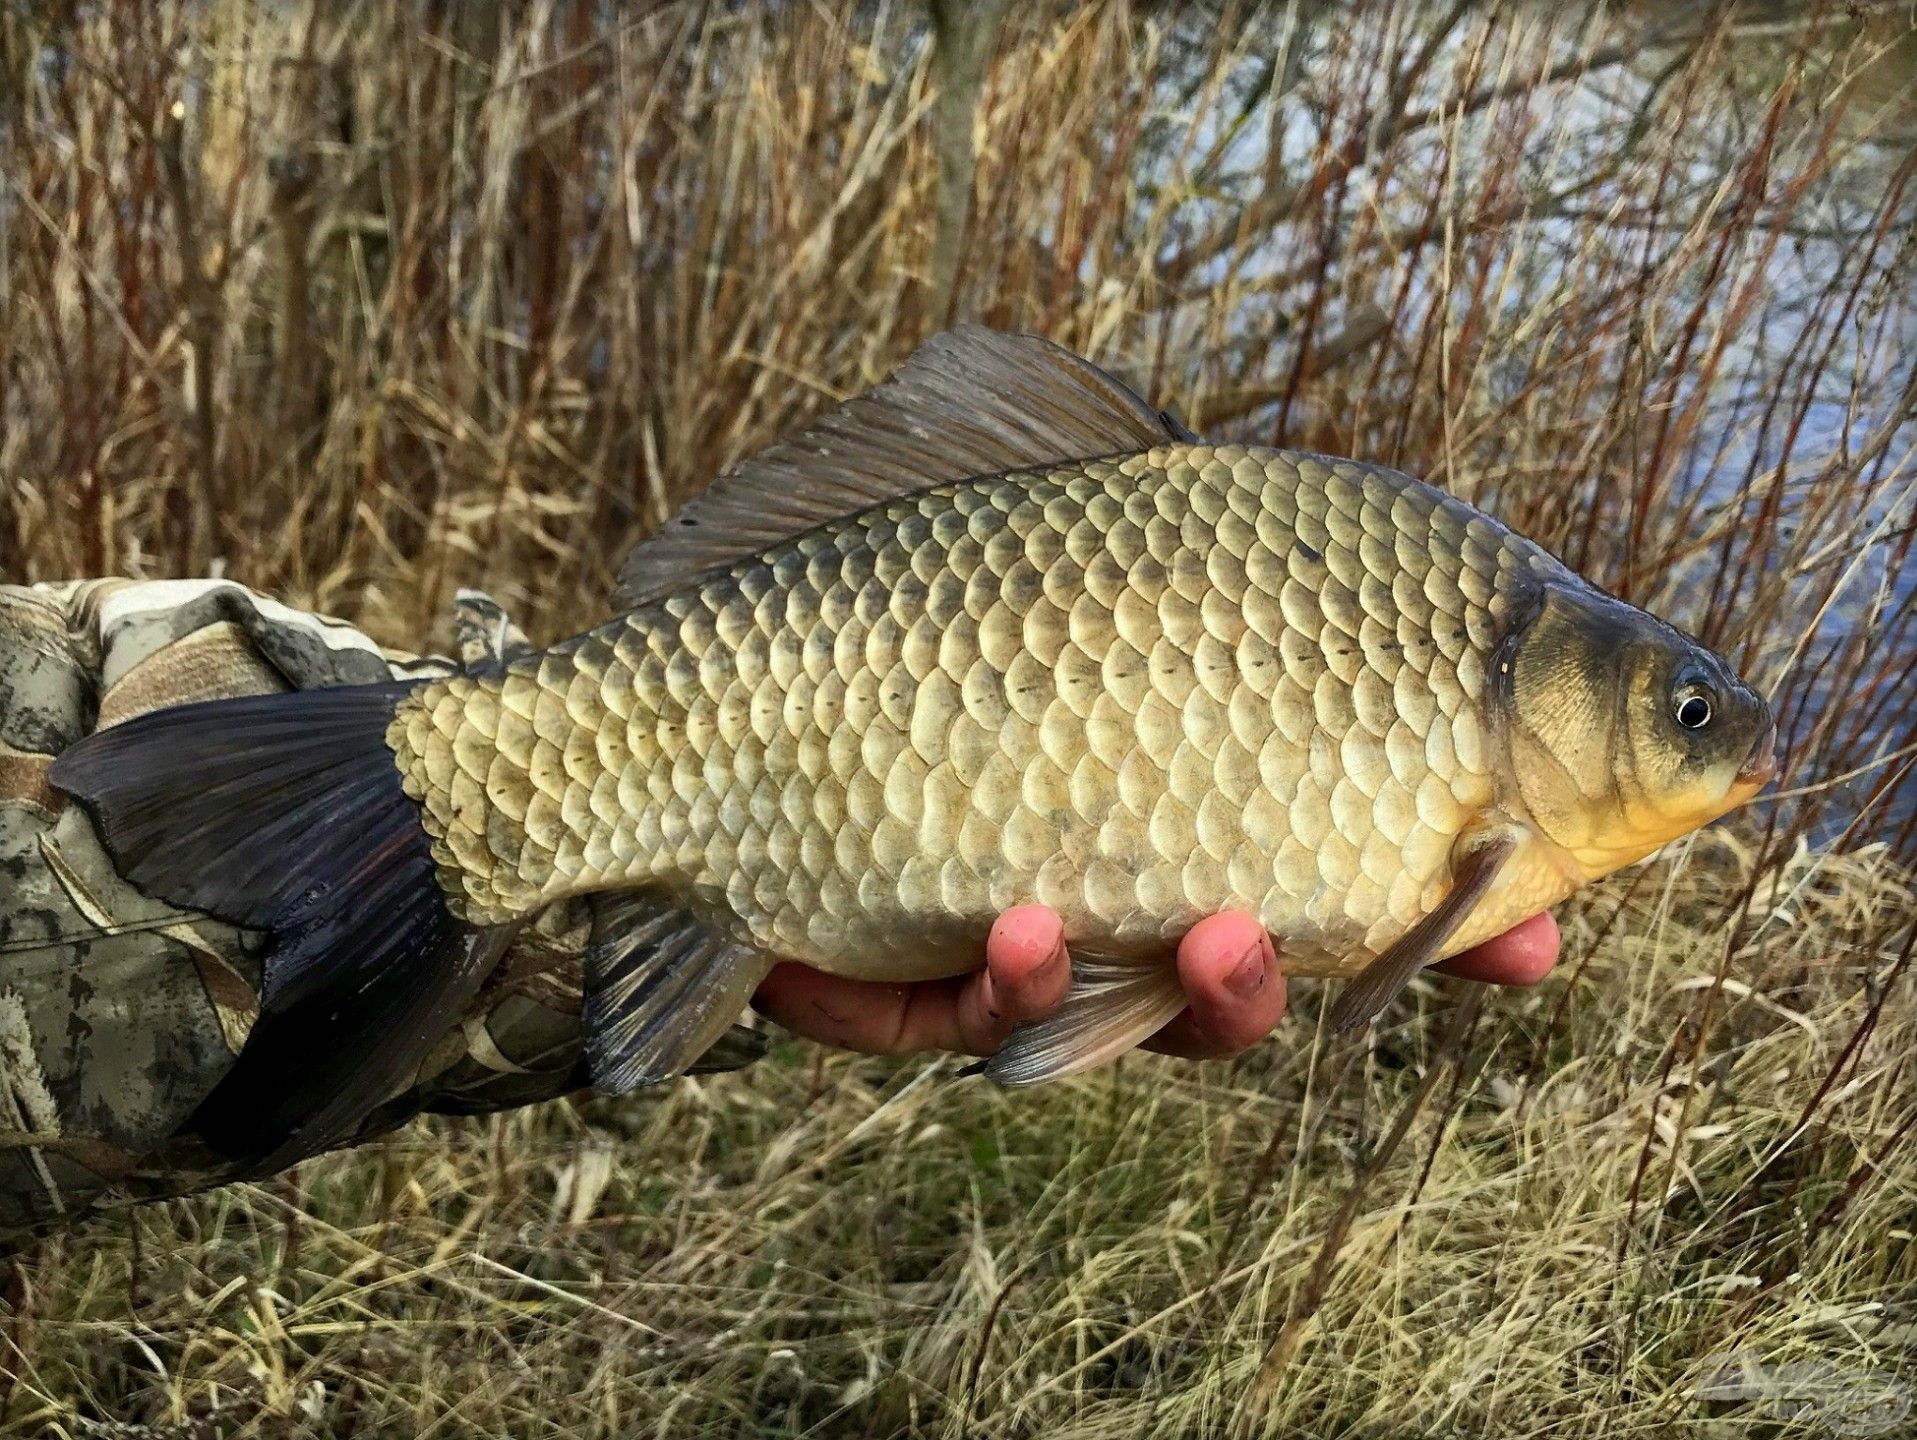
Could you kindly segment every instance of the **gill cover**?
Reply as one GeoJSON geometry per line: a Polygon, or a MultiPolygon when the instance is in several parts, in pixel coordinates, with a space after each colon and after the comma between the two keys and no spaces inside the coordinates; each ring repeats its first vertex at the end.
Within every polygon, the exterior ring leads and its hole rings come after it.
{"type": "Polygon", "coordinates": [[[1586,881],[1603,875],[1720,816],[1750,796],[1770,774],[1772,725],[1768,706],[1713,652],[1679,630],[1591,586],[1547,585],[1540,610],[1513,645],[1509,683],[1509,750],[1516,789],[1537,829],[1570,856],[1586,881]]]}

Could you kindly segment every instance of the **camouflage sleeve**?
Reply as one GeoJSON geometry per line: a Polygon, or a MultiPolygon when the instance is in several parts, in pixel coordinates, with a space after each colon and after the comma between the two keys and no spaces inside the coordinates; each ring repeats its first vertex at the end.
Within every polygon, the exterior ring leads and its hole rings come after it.
{"type": "MultiPolygon", "coordinates": [[[[283,606],[231,582],[99,580],[49,587],[0,586],[0,1105],[0,1234],[46,1229],[117,1201],[179,1194],[244,1176],[195,1140],[192,1112],[230,1065],[257,1012],[259,936],[148,901],[118,878],[85,813],[49,788],[47,770],[59,751],[92,728],[159,706],[222,696],[443,673],[454,663],[385,651],[350,625],[283,606]]],[[[413,1086],[370,1120],[361,1140],[426,1110],[472,1114],[547,1099],[573,1088],[579,1057],[580,960],[592,919],[583,904],[551,910],[524,933],[462,1024],[429,1058],[413,1086]]],[[[492,663],[526,642],[488,598],[468,593],[457,614],[463,664],[492,663]]]]}

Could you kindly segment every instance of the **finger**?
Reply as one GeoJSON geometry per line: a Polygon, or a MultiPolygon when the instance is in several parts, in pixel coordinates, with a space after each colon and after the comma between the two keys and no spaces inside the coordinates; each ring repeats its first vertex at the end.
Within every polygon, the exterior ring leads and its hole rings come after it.
{"type": "Polygon", "coordinates": [[[1524,921],[1503,934],[1432,968],[1441,973],[1473,981],[1511,986],[1534,985],[1551,971],[1559,956],[1560,934],[1554,918],[1547,912],[1524,921]]]}
{"type": "Polygon", "coordinates": [[[1049,1013],[1063,1002],[1070,984],[1070,964],[1059,916],[1046,906],[1028,905],[1003,913],[987,937],[986,968],[956,980],[917,987],[901,1029],[900,1050],[941,1049],[982,1056],[992,1054],[1018,1026],[1049,1013]]]}
{"type": "Polygon", "coordinates": [[[794,962],[775,966],[754,997],[755,1008],[794,1033],[831,1045],[866,1053],[891,1054],[933,1050],[990,1055],[1017,1026],[1048,1014],[1062,1002],[1070,985],[1070,967],[1059,916],[1046,906],[1020,906],[999,917],[988,937],[985,969],[965,977],[903,985],[845,979],[794,962]]]}
{"type": "Polygon", "coordinates": [[[1045,1017],[1063,1003],[1071,983],[1070,965],[1060,916],[1047,906],[1027,905],[1008,910],[997,919],[987,939],[986,970],[977,983],[983,1005],[994,1019],[1006,1018],[1015,1026],[1045,1017]]]}
{"type": "Polygon", "coordinates": [[[901,985],[849,979],[829,974],[789,961],[775,966],[754,996],[753,1007],[793,1033],[837,1047],[873,1054],[890,1054],[919,1049],[962,1049],[957,1010],[960,980],[901,985]]]}
{"type": "Polygon", "coordinates": [[[1282,1018],[1286,1001],[1285,983],[1269,936],[1252,916],[1229,913],[1209,917],[1192,928],[1180,945],[1177,960],[1180,978],[1188,999],[1188,1009],[1149,1042],[1147,1047],[1191,1058],[1212,1058],[1235,1054],[1265,1038],[1282,1018]]]}

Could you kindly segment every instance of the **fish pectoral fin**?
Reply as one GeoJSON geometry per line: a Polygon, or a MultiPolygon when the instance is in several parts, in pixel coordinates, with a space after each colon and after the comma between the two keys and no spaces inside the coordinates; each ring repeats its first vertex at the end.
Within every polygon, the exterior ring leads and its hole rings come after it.
{"type": "Polygon", "coordinates": [[[693,1071],[735,1068],[729,1061],[749,1049],[734,1042],[732,1033],[753,1034],[734,1024],[772,964],[761,952],[715,935],[695,916],[660,896],[639,892],[595,898],[593,933],[585,955],[584,1040],[588,1075],[594,1090],[613,1095],[693,1071]],[[713,1063],[702,1064],[717,1047],[725,1047],[713,1063]]]}
{"type": "Polygon", "coordinates": [[[1178,1015],[1187,1002],[1171,957],[1146,963],[1109,960],[1072,953],[1072,985],[1062,1005],[1048,1017],[1019,1027],[984,1064],[984,1073],[1001,1085],[1020,1086],[1057,1078],[1089,1068],[1136,1046],[1178,1015]]]}
{"type": "Polygon", "coordinates": [[[1090,362],[1039,336],[1002,333],[969,323],[926,340],[888,381],[822,416],[803,432],[756,455],[715,481],[631,552],[622,567],[612,601],[618,609],[633,609],[696,576],[759,553],[812,527],[936,486],[974,478],[1141,451],[1167,442],[1196,439],[1182,425],[1090,362]]]}
{"type": "Polygon", "coordinates": [[[1465,837],[1462,857],[1455,863],[1453,887],[1441,903],[1347,984],[1332,1007],[1330,1021],[1333,1032],[1345,1032],[1372,1019],[1392,1001],[1419,971],[1438,957],[1446,943],[1487,892],[1502,867],[1517,848],[1518,838],[1510,826],[1500,826],[1465,837]]]}

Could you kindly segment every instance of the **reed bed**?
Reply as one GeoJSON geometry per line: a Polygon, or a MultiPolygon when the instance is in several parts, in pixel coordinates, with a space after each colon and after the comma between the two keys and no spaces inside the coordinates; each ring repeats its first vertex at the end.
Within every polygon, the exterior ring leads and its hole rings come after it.
{"type": "Polygon", "coordinates": [[[1359,1046],[1333,1044],[1307,984],[1277,1038],[1237,1062],[1192,1067],[1142,1056],[1038,1094],[1000,1095],[943,1059],[868,1061],[789,1042],[748,1073],[473,1121],[434,1121],[271,1182],[114,1215],[16,1259],[0,1330],[0,1431],[25,1435],[1778,1435],[1917,1431],[1917,241],[1916,22],[1908,6],[1136,5],[869,5],[109,3],[0,9],[0,575],[226,573],[404,644],[443,646],[453,590],[485,586],[536,636],[555,639],[596,619],[626,546],[723,467],[883,373],[950,317],[1039,331],[1103,360],[1212,435],[1364,456],[1433,477],[1730,653],[1776,699],[1791,759],[1775,796],[1565,906],[1566,962],[1537,990],[1486,995],[1431,981],[1359,1046]],[[1793,1365],[1828,1382],[1809,1400],[1779,1392],[1793,1365]]]}

